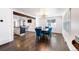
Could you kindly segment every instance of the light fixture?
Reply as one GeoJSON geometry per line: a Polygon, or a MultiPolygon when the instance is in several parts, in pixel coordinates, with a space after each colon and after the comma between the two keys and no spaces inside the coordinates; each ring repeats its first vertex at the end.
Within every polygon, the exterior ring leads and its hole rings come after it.
{"type": "Polygon", "coordinates": [[[48,14],[48,10],[46,8],[42,8],[41,10],[40,8],[40,15],[43,16],[47,16],[48,14]]]}

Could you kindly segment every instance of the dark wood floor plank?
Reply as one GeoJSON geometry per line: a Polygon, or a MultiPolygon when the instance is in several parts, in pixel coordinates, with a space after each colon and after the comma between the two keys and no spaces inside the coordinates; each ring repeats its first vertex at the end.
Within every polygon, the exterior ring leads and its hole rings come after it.
{"type": "Polygon", "coordinates": [[[49,39],[48,40],[48,36],[47,38],[46,36],[41,38],[41,40],[39,40],[39,41],[36,45],[36,38],[35,33],[31,32],[30,32],[24,36],[14,36],[14,41],[11,42],[4,45],[0,46],[0,51],[69,51],[69,50],[66,43],[65,42],[63,37],[62,34],[56,34],[56,33],[51,35],[53,36],[49,39]]]}

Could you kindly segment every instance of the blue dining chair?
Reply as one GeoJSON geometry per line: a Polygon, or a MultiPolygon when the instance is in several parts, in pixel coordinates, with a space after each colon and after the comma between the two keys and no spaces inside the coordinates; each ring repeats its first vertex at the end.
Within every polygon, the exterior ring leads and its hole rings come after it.
{"type": "Polygon", "coordinates": [[[45,34],[49,35],[47,36],[50,37],[51,37],[52,29],[53,28],[49,28],[47,32],[45,34]]]}
{"type": "Polygon", "coordinates": [[[38,39],[39,41],[42,36],[42,33],[40,28],[35,28],[36,34],[36,42],[38,42],[38,39]]]}

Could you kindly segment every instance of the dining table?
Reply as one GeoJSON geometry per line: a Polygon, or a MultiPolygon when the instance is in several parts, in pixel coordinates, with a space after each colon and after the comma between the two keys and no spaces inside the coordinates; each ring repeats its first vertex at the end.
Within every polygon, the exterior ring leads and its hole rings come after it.
{"type": "Polygon", "coordinates": [[[41,31],[43,35],[44,36],[45,36],[49,29],[50,28],[42,28],[41,31]]]}

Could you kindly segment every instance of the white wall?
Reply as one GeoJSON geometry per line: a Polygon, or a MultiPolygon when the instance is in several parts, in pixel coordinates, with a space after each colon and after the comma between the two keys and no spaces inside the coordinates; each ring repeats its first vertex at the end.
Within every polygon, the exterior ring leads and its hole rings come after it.
{"type": "MultiPolygon", "coordinates": [[[[36,20],[34,19],[32,19],[32,23],[28,23],[27,20],[30,18],[22,17],[25,21],[26,19],[26,26],[30,26],[29,27],[28,31],[34,32],[35,30],[36,24],[36,20]]],[[[31,12],[26,12],[17,8],[18,9],[14,8],[16,9],[12,9],[15,11],[26,15],[34,17],[35,16],[30,13],[31,12]]],[[[25,10],[28,11],[30,10],[25,10]]],[[[17,16],[17,18],[18,18],[18,17],[17,16]]]]}
{"type": "Polygon", "coordinates": [[[0,8],[0,21],[2,18],[3,22],[0,22],[0,45],[7,43],[11,41],[13,41],[13,25],[12,21],[13,23],[12,16],[12,10],[7,8],[0,8]]]}
{"type": "MultiPolygon", "coordinates": [[[[14,20],[17,24],[18,25],[15,27],[19,27],[21,25],[20,21],[26,20],[25,21],[26,28],[28,25],[28,31],[34,32],[35,30],[36,24],[36,20],[35,19],[31,19],[32,21],[32,23],[28,23],[28,19],[30,18],[18,16],[14,15],[13,20],[14,18],[14,20]]],[[[14,30],[17,31],[20,33],[19,30],[14,30]]]]}
{"type": "Polygon", "coordinates": [[[71,13],[71,24],[72,34],[72,38],[76,37],[74,36],[78,34],[79,34],[79,8],[72,8],[71,13]]]}
{"type": "Polygon", "coordinates": [[[69,34],[65,31],[63,27],[63,23],[65,19],[63,17],[62,21],[63,19],[62,24],[62,33],[66,42],[67,42],[67,44],[70,50],[73,51],[77,50],[72,44],[72,40],[76,39],[75,38],[75,34],[76,36],[79,32],[79,26],[78,28],[79,24],[79,9],[77,8],[78,9],[72,8],[71,9],[71,33],[69,34]]]}
{"type": "Polygon", "coordinates": [[[40,19],[37,15],[36,18],[36,27],[40,27],[40,19]]]}
{"type": "MultiPolygon", "coordinates": [[[[56,19],[56,22],[54,30],[55,33],[62,33],[62,16],[56,16],[51,18],[56,19]]],[[[48,19],[42,19],[39,17],[37,17],[36,20],[36,27],[43,26],[43,27],[48,25],[47,20],[48,19]],[[45,21],[44,22],[44,20],[45,20],[45,21]]],[[[52,25],[51,25],[52,27],[54,26],[52,25]]]]}
{"type": "Polygon", "coordinates": [[[44,15],[40,16],[39,26],[40,25],[43,29],[47,24],[47,20],[45,15],[44,15]]]}
{"type": "Polygon", "coordinates": [[[19,27],[20,25],[20,17],[19,16],[13,15],[13,21],[15,22],[14,26],[15,24],[15,27],[19,27]]]}
{"type": "Polygon", "coordinates": [[[62,16],[57,16],[55,17],[56,21],[56,24],[55,33],[62,33],[62,16]]]}
{"type": "Polygon", "coordinates": [[[28,29],[28,31],[33,32],[35,32],[36,22],[36,20],[34,19],[30,19],[33,21],[30,23],[28,23],[28,18],[24,17],[25,21],[25,25],[28,26],[29,26],[28,29]]]}

